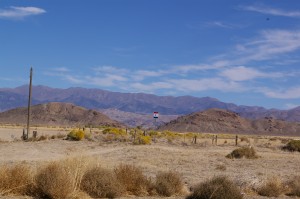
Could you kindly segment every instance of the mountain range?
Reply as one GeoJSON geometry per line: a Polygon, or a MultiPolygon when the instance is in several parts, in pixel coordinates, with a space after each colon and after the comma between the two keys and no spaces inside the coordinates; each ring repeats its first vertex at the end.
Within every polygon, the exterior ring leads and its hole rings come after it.
{"type": "MultiPolygon", "coordinates": [[[[32,91],[32,104],[39,104],[51,102],[61,102],[72,103],[79,106],[104,112],[110,117],[111,117],[130,126],[143,125],[152,125],[153,123],[152,113],[157,110],[162,117],[159,117],[158,121],[162,123],[169,121],[177,116],[184,115],[213,108],[218,108],[228,110],[239,114],[240,116],[251,119],[256,119],[270,117],[277,119],[289,121],[300,121],[300,107],[288,110],[268,109],[257,106],[239,106],[235,104],[222,102],[217,99],[209,97],[204,97],[182,96],[178,97],[168,96],[159,96],[151,94],[139,93],[126,93],[114,92],[98,89],[79,88],[75,87],[65,89],[53,88],[39,85],[41,86],[33,86],[32,91]],[[165,115],[165,120],[163,121],[159,120],[165,115]]],[[[28,85],[24,85],[16,88],[0,88],[0,112],[14,108],[27,106],[28,96],[28,85]]]]}
{"type": "Polygon", "coordinates": [[[246,134],[269,135],[280,135],[299,136],[300,128],[300,123],[296,122],[289,122],[275,119],[270,117],[266,117],[261,119],[247,119],[242,117],[236,113],[221,109],[209,109],[204,111],[192,113],[187,115],[178,117],[177,119],[173,120],[166,124],[159,127],[159,130],[165,130],[181,132],[190,132],[213,133],[223,133],[246,134]]]}

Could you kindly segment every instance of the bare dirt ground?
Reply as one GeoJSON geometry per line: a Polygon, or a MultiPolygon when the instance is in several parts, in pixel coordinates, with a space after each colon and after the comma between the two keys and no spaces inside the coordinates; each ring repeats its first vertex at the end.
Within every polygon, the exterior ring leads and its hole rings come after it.
{"type": "MultiPolygon", "coordinates": [[[[220,138],[218,142],[218,146],[212,145],[211,139],[198,139],[197,144],[193,144],[187,139],[185,143],[179,142],[162,140],[150,145],[133,145],[130,143],[118,142],[109,143],[97,141],[69,141],[61,139],[53,139],[35,142],[25,142],[20,140],[22,133],[22,128],[12,127],[2,127],[0,130],[0,147],[1,153],[0,160],[0,164],[13,164],[24,161],[32,165],[38,165],[47,161],[62,159],[69,157],[91,157],[98,160],[103,167],[109,168],[113,168],[121,163],[132,164],[142,168],[145,174],[153,178],[158,172],[171,170],[180,172],[188,188],[196,184],[218,175],[226,175],[240,186],[245,187],[249,186],[253,187],[258,186],[265,180],[272,177],[277,177],[285,181],[290,180],[293,176],[300,175],[300,153],[296,152],[294,153],[283,151],[280,148],[284,145],[279,138],[267,138],[261,139],[253,138],[249,138],[251,144],[255,149],[260,157],[257,159],[228,159],[224,157],[238,147],[234,146],[234,140],[226,138],[220,138]]],[[[39,128],[38,133],[43,135],[66,134],[66,130],[55,128],[51,129],[39,128]]],[[[244,198],[265,198],[246,192],[244,198]]],[[[29,197],[0,197],[0,198],[19,199],[24,199],[29,197]]],[[[248,145],[249,142],[239,142],[239,145],[248,145]]],[[[185,197],[169,197],[173,199],[181,199],[185,197]]],[[[290,198],[292,197],[282,196],[278,198],[290,198]]]]}

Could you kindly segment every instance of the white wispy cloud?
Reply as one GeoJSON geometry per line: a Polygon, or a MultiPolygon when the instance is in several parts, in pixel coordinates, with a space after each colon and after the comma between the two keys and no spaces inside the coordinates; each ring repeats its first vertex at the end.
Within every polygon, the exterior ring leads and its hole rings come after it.
{"type": "Polygon", "coordinates": [[[172,84],[176,90],[186,92],[196,92],[210,90],[226,91],[230,91],[232,92],[245,90],[245,88],[239,83],[231,81],[227,81],[221,78],[204,78],[200,79],[173,79],[166,81],[172,84]]]}
{"type": "Polygon", "coordinates": [[[215,27],[230,29],[237,27],[237,26],[227,23],[220,21],[212,21],[210,22],[206,22],[206,26],[215,27]]]}
{"type": "Polygon", "coordinates": [[[273,8],[262,5],[253,5],[249,6],[240,6],[240,8],[244,10],[256,12],[264,14],[272,15],[276,16],[293,17],[300,17],[300,10],[290,11],[280,9],[276,8],[273,8]]]}
{"type": "Polygon", "coordinates": [[[6,9],[0,9],[0,18],[13,19],[22,19],[29,16],[38,15],[46,13],[46,10],[42,9],[43,8],[33,7],[22,7],[12,6],[6,9]]]}
{"type": "Polygon", "coordinates": [[[84,84],[85,82],[83,79],[77,76],[71,75],[57,74],[59,75],[55,75],[61,77],[66,80],[72,83],[77,84],[84,84]]]}
{"type": "Polygon", "coordinates": [[[128,70],[127,69],[111,66],[101,66],[93,68],[94,71],[98,73],[102,73],[100,74],[105,73],[116,74],[120,74],[124,73],[127,74],[128,72],[128,70]]]}
{"type": "Polygon", "coordinates": [[[218,69],[224,67],[220,65],[215,65],[214,63],[210,65],[203,64],[193,65],[185,65],[175,66],[171,69],[167,70],[166,73],[184,73],[184,74],[197,71],[213,70],[218,69]]]}
{"type": "Polygon", "coordinates": [[[281,73],[269,72],[263,72],[254,68],[247,67],[243,66],[239,66],[237,67],[233,67],[225,69],[220,72],[220,76],[222,76],[233,81],[243,81],[250,80],[258,78],[273,78],[282,77],[286,75],[286,74],[281,73]]]}
{"type": "Polygon", "coordinates": [[[51,70],[58,72],[69,72],[70,70],[68,68],[64,67],[56,67],[58,68],[54,68],[51,70]]]}
{"type": "Polygon", "coordinates": [[[288,53],[292,53],[300,49],[300,30],[265,30],[260,32],[259,36],[250,40],[250,41],[243,44],[236,44],[235,51],[226,55],[222,55],[228,59],[231,64],[244,64],[252,61],[271,60],[269,59],[275,60],[279,58],[279,57],[288,53]]]}
{"type": "Polygon", "coordinates": [[[153,93],[158,90],[165,89],[173,89],[174,87],[174,85],[170,83],[166,82],[156,82],[148,83],[134,82],[128,85],[130,89],[132,89],[136,92],[142,92],[153,93]]]}
{"type": "Polygon", "coordinates": [[[266,88],[260,90],[262,91],[259,91],[267,96],[267,97],[281,99],[296,99],[300,98],[300,87],[298,86],[294,87],[278,89],[272,89],[266,88]]]}
{"type": "Polygon", "coordinates": [[[286,105],[285,103],[285,107],[288,109],[292,109],[296,108],[300,106],[300,104],[287,103],[286,105]]]}

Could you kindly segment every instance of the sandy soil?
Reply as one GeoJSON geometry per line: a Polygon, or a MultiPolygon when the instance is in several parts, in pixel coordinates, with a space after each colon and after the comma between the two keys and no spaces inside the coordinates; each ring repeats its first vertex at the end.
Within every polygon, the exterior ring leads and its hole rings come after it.
{"type": "MultiPolygon", "coordinates": [[[[234,144],[234,140],[224,139],[220,139],[218,146],[211,145],[211,139],[199,139],[197,144],[191,144],[188,139],[185,144],[174,142],[171,143],[163,140],[149,145],[133,145],[129,143],[106,143],[98,141],[70,141],[59,139],[34,142],[29,142],[17,141],[22,133],[22,128],[0,128],[0,147],[1,153],[0,160],[0,164],[13,164],[18,162],[25,161],[33,165],[37,165],[47,161],[62,159],[68,157],[91,157],[99,160],[101,165],[108,168],[113,168],[121,163],[132,164],[141,167],[148,176],[153,177],[160,171],[174,170],[180,172],[188,188],[192,186],[216,175],[226,175],[242,187],[251,186],[259,186],[265,179],[276,176],[285,181],[290,179],[296,175],[300,175],[300,153],[292,153],[283,151],[279,148],[283,145],[279,139],[254,139],[250,142],[255,148],[260,158],[253,160],[242,159],[236,160],[232,160],[224,157],[237,147],[234,144]],[[224,169],[220,171],[220,167],[224,169]]],[[[39,134],[49,135],[65,133],[64,129],[42,129],[38,129],[39,134]]],[[[248,194],[245,198],[265,198],[248,194]]],[[[13,197],[10,199],[23,199],[29,197],[13,197]]],[[[240,145],[246,145],[249,143],[241,142],[240,145]]],[[[283,196],[279,198],[291,198],[283,196]]],[[[184,197],[172,197],[179,199],[184,197]]],[[[10,197],[0,197],[1,199],[10,197]]]]}

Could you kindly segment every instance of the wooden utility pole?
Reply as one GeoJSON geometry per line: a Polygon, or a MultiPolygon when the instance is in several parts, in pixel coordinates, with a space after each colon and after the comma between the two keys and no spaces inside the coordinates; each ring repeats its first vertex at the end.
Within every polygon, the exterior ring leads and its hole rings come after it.
{"type": "Polygon", "coordinates": [[[30,128],[31,108],[31,102],[32,86],[32,72],[33,70],[31,66],[30,73],[30,78],[29,91],[28,106],[28,111],[27,124],[27,137],[26,139],[30,138],[28,136],[29,136],[30,128]]]}

